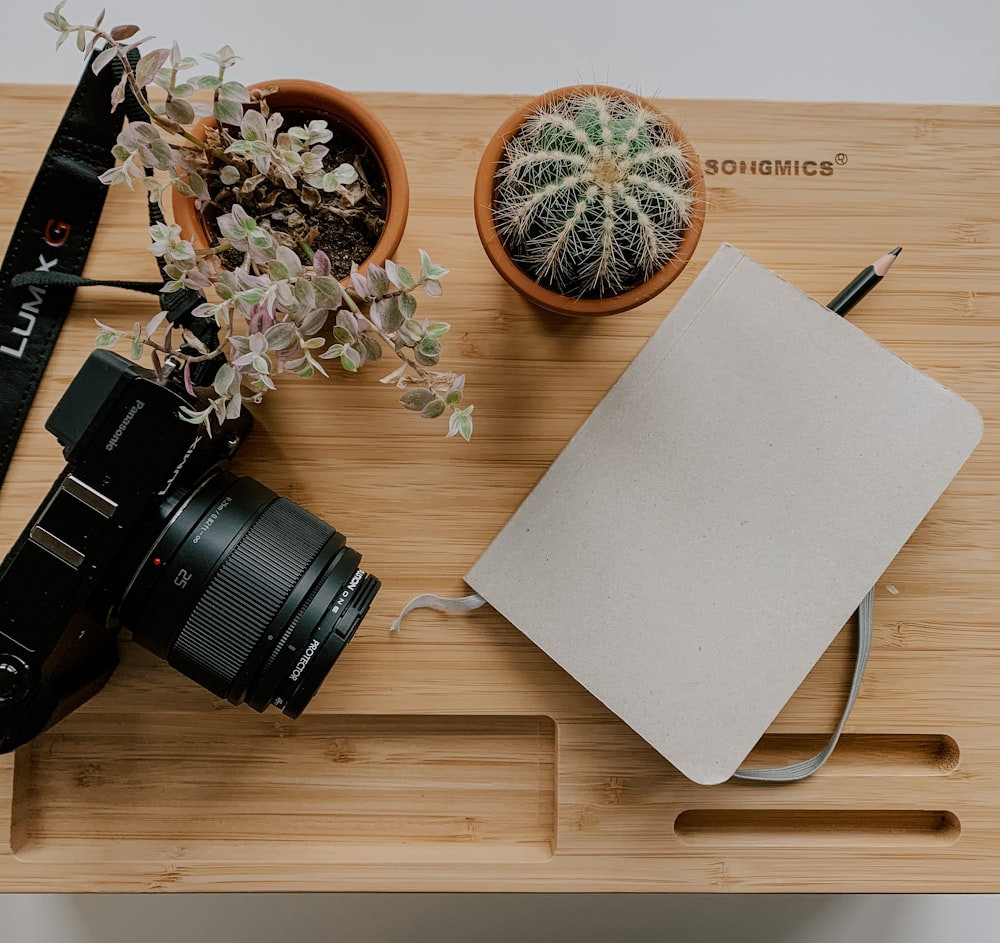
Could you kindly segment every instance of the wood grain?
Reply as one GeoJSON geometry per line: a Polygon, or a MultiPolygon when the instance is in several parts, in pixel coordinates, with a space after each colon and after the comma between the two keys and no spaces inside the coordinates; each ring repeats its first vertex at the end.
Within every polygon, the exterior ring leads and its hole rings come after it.
{"type": "MultiPolygon", "coordinates": [[[[422,246],[450,269],[444,298],[421,302],[426,314],[455,325],[445,340],[448,362],[466,373],[477,426],[471,444],[442,439],[444,428],[404,412],[374,373],[289,383],[258,411],[258,426],[236,465],[338,526],[385,584],[371,612],[304,717],[294,724],[224,704],[126,639],[122,664],[105,689],[74,716],[12,757],[0,757],[0,888],[10,891],[389,890],[708,891],[993,891],[1000,876],[1000,706],[995,678],[1000,667],[1000,438],[1000,255],[1000,110],[976,107],[697,101],[662,102],[686,128],[708,168],[709,213],[700,249],[680,281],[642,309],[600,322],[569,321],[531,309],[493,273],[476,239],[471,210],[472,183],[482,146],[519,98],[365,94],[399,141],[411,179],[411,216],[398,259],[406,265],[422,246]],[[817,776],[788,788],[740,782],[709,788],[689,783],[492,610],[449,616],[415,612],[397,637],[387,627],[403,604],[418,592],[464,593],[463,575],[722,241],[730,242],[823,301],[872,259],[898,243],[905,249],[890,276],[851,316],[887,347],[975,403],[986,420],[985,440],[877,585],[873,657],[842,748],[817,776]],[[829,162],[830,174],[806,174],[806,162],[829,162]]],[[[126,326],[155,312],[147,299],[95,288],[78,294],[0,497],[0,552],[6,552],[62,465],[43,421],[91,348],[94,317],[126,326]]],[[[0,241],[6,244],[34,172],[70,93],[66,88],[6,86],[0,154],[0,241]]],[[[774,724],[753,761],[803,758],[831,728],[846,692],[854,630],[843,632],[774,724]]],[[[114,191],[87,269],[92,277],[153,277],[140,199],[114,191]]]]}

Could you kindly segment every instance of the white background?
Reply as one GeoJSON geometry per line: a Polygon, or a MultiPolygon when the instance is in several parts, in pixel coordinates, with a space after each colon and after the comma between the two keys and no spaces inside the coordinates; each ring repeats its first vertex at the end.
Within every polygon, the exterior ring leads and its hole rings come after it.
{"type": "MultiPolygon", "coordinates": [[[[751,98],[1000,104],[1000,4],[995,0],[702,0],[698,2],[619,0],[498,0],[487,5],[455,0],[388,0],[358,3],[359,17],[348,22],[350,6],[342,0],[163,0],[108,1],[108,23],[135,22],[162,40],[177,40],[185,54],[205,53],[229,42],[246,61],[233,76],[246,81],[285,77],[312,78],[353,90],[534,93],[580,80],[597,80],[668,98],[751,98]]],[[[876,940],[886,943],[924,943],[1000,936],[1000,899],[989,896],[879,896],[517,895],[283,895],[160,896],[11,895],[0,897],[0,939],[5,943],[142,943],[351,939],[376,943],[526,940],[757,940],[775,943],[841,943],[876,940]]],[[[75,83],[81,61],[71,44],[54,54],[54,35],[40,20],[46,6],[33,0],[6,3],[0,28],[0,81],[75,83]]],[[[71,20],[91,21],[101,1],[71,0],[64,12],[71,20]]]]}

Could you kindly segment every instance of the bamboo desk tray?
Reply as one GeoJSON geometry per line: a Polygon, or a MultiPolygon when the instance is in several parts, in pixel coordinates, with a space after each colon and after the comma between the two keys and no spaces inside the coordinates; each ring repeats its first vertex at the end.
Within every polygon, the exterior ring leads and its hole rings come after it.
{"type": "MultiPolygon", "coordinates": [[[[475,235],[471,206],[473,176],[485,141],[519,98],[365,94],[397,138],[409,166],[412,209],[399,261],[410,263],[422,246],[450,269],[443,298],[423,301],[424,312],[454,325],[445,345],[450,365],[466,372],[477,425],[471,444],[442,438],[445,428],[404,412],[374,371],[324,380],[290,381],[256,413],[259,422],[236,465],[336,525],[385,584],[369,615],[302,719],[230,707],[124,638],[121,666],[101,694],[30,745],[0,759],[0,888],[9,891],[383,890],[554,891],[995,891],[1000,885],[1000,704],[996,674],[1000,664],[1000,357],[1000,173],[1000,110],[994,108],[696,101],[670,102],[706,163],[710,209],[700,248],[679,282],[641,309],[609,319],[578,322],[534,311],[494,274],[475,235]],[[729,241],[822,301],[831,298],[860,268],[894,244],[906,246],[890,277],[852,315],[874,338],[975,403],[986,419],[986,438],[877,586],[874,647],[859,701],[835,756],[814,778],[786,786],[734,782],[709,788],[691,784],[491,609],[458,616],[414,612],[396,637],[388,626],[405,602],[422,591],[461,596],[465,573],[721,242],[729,241]]],[[[43,421],[93,345],[95,316],[125,328],[156,313],[149,299],[101,288],[80,291],[0,496],[0,552],[6,552],[63,464],[43,421]]],[[[0,149],[0,229],[4,245],[69,93],[66,88],[7,86],[0,149]]],[[[847,691],[855,633],[847,627],[790,702],[751,759],[759,763],[804,758],[827,738],[847,691]]],[[[115,189],[89,263],[93,277],[153,277],[140,197],[115,189]]]]}

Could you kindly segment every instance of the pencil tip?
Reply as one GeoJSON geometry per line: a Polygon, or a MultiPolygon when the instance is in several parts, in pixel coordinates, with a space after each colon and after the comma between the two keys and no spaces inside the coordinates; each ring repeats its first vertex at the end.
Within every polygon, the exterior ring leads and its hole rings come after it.
{"type": "Polygon", "coordinates": [[[902,249],[901,245],[883,255],[872,264],[872,268],[877,276],[882,277],[886,275],[902,249]]]}

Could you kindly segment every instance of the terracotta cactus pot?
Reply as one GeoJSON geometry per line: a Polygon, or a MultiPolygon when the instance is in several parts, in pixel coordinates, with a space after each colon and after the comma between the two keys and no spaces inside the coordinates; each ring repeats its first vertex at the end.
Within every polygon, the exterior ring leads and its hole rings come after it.
{"type": "Polygon", "coordinates": [[[625,90],[598,85],[576,85],[559,88],[532,99],[512,113],[497,130],[486,146],[477,173],[474,190],[474,211],[477,228],[485,252],[498,273],[515,289],[539,307],[560,314],[574,316],[599,316],[617,314],[647,302],[663,290],[680,274],[693,254],[702,233],[705,210],[705,184],[698,155],[681,129],[649,101],[625,90]],[[503,160],[507,144],[518,132],[528,115],[536,109],[580,92],[589,93],[607,93],[636,102],[659,115],[672,132],[689,163],[690,178],[695,194],[693,216],[678,249],[668,262],[650,278],[620,293],[599,297],[569,297],[540,284],[513,260],[506,249],[494,223],[493,202],[496,174],[503,160]]]}

